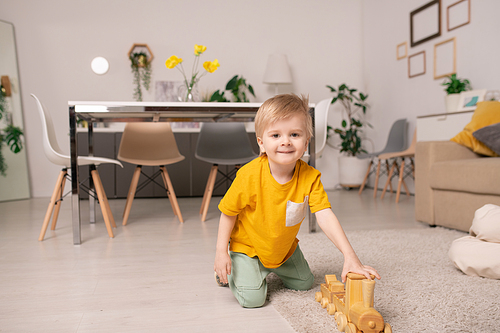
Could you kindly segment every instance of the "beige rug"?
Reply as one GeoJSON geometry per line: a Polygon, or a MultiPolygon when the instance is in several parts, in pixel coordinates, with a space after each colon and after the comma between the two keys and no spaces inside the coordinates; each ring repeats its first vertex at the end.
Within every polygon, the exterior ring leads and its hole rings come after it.
{"type": "MultiPolygon", "coordinates": [[[[448,258],[448,250],[452,241],[465,235],[465,233],[438,227],[434,228],[395,230],[379,230],[347,232],[348,237],[362,262],[375,267],[382,276],[382,280],[376,282],[374,306],[392,326],[394,332],[406,333],[417,332],[500,332],[500,280],[494,280],[468,276],[457,270],[448,258]]],[[[336,274],[339,279],[343,262],[340,253],[322,232],[300,236],[300,245],[316,279],[312,289],[305,292],[292,291],[284,288],[279,279],[274,275],[269,275],[269,300],[297,332],[338,332],[333,317],[328,315],[314,299],[315,292],[319,290],[319,284],[324,282],[324,274],[336,274]]]]}

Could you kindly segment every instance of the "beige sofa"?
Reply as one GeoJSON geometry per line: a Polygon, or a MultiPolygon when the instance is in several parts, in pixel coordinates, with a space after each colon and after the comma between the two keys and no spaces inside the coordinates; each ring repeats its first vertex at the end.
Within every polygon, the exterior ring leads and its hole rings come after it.
{"type": "Polygon", "coordinates": [[[417,220],[432,225],[443,226],[468,232],[471,226],[475,211],[486,204],[500,205],[500,157],[483,157],[473,152],[469,149],[452,141],[430,141],[417,143],[415,159],[415,212],[417,220]]]}

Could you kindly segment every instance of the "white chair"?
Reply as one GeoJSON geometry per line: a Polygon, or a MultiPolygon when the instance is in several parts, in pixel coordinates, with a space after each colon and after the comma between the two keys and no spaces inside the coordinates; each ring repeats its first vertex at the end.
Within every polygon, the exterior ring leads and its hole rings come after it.
{"type": "Polygon", "coordinates": [[[216,178],[218,172],[224,176],[223,182],[227,179],[232,180],[238,169],[241,165],[246,163],[258,156],[253,150],[251,143],[243,123],[236,123],[226,122],[224,123],[203,123],[201,127],[199,136],[197,142],[195,157],[198,159],[212,164],[212,166],[206,186],[200,210],[201,220],[205,221],[213,190],[223,183],[215,184],[216,178]],[[218,165],[235,165],[235,167],[230,173],[226,174],[219,170],[218,165]]]}
{"type": "Polygon", "coordinates": [[[184,222],[171,181],[165,166],[182,161],[186,158],[180,154],[170,123],[166,122],[154,122],[152,123],[127,123],[124,130],[121,140],[118,155],[119,160],[136,165],[130,186],[124,211],[122,224],[126,225],[128,220],[133,200],[138,186],[138,182],[142,171],[142,166],[159,166],[159,171],[147,179],[138,188],[142,188],[144,184],[152,181],[161,173],[164,185],[173,209],[174,215],[178,216],[180,222],[184,222]]]}
{"type": "MultiPolygon", "coordinates": [[[[314,120],[314,130],[315,146],[316,158],[320,157],[326,145],[327,135],[327,128],[328,112],[333,98],[325,99],[317,103],[315,107],[314,120]]],[[[307,152],[303,155],[302,159],[307,163],[309,162],[310,156],[309,152],[307,152]]]]}
{"type": "MultiPolygon", "coordinates": [[[[39,238],[39,242],[43,240],[51,217],[53,213],[51,230],[55,230],[61,203],[64,196],[64,187],[66,179],[69,178],[68,171],[71,166],[70,156],[63,153],[58,145],[51,117],[35,94],[30,94],[35,100],[41,121],[43,133],[43,146],[44,152],[49,161],[55,164],[63,167],[57,180],[43,223],[39,238]]],[[[114,238],[112,227],[116,227],[114,219],[98,172],[95,167],[101,164],[108,163],[116,164],[123,167],[119,161],[107,158],[87,156],[78,156],[78,166],[89,165],[92,169],[91,173],[95,188],[95,193],[98,199],[109,237],[114,238]]],[[[94,195],[92,192],[88,194],[94,195]]]]}

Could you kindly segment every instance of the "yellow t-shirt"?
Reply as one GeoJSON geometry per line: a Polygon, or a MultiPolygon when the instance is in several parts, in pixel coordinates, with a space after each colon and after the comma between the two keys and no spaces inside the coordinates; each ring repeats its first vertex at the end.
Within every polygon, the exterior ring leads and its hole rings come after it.
{"type": "Polygon", "coordinates": [[[229,216],[237,216],[236,223],[231,235],[230,246],[231,251],[243,253],[251,257],[257,256],[266,268],[276,268],[283,264],[295,251],[298,241],[296,236],[307,213],[307,205],[309,204],[312,213],[331,207],[320,179],[321,173],[301,160],[297,161],[293,177],[290,181],[284,184],[279,184],[271,174],[267,157],[263,155],[248,163],[239,170],[235,179],[219,205],[221,212],[229,216]]]}

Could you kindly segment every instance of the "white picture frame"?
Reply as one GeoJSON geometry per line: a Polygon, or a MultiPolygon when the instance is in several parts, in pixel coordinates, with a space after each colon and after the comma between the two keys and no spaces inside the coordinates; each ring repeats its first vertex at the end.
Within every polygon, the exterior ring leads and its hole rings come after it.
{"type": "Polygon", "coordinates": [[[462,111],[475,110],[477,106],[477,103],[484,101],[484,97],[487,91],[488,90],[484,89],[482,90],[476,90],[461,92],[458,107],[458,111],[462,111]]]}

